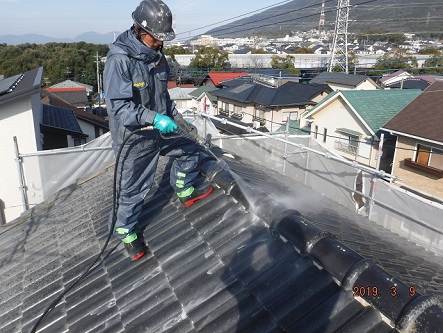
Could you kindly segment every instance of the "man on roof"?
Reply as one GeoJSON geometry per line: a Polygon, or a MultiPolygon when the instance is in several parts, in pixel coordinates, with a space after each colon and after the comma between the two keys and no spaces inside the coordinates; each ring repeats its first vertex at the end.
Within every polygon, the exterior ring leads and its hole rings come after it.
{"type": "Polygon", "coordinates": [[[173,158],[170,172],[170,183],[185,208],[197,201],[206,197],[214,190],[209,183],[203,181],[199,169],[202,162],[208,158],[193,140],[183,137],[176,137],[172,139],[166,139],[166,135],[175,132],[178,128],[174,119],[181,116],[170,98],[167,88],[168,78],[170,70],[166,59],[162,51],[164,41],[169,41],[175,38],[175,33],[172,27],[172,12],[162,0],[142,0],[132,15],[134,23],[131,28],[121,34],[111,46],[108,54],[104,72],[104,84],[113,148],[116,154],[126,138],[133,133],[122,149],[118,172],[120,178],[118,182],[117,209],[116,217],[112,211],[109,224],[111,228],[115,222],[112,233],[124,243],[131,260],[138,260],[146,253],[147,249],[139,223],[139,218],[145,198],[152,186],[160,155],[173,158]],[[156,129],[133,132],[151,125],[156,129]]]}

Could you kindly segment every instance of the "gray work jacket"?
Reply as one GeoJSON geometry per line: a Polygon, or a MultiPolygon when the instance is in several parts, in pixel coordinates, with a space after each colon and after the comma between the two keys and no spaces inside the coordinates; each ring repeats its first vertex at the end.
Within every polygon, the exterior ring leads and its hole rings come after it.
{"type": "Polygon", "coordinates": [[[118,128],[122,126],[131,131],[153,123],[156,113],[172,116],[176,114],[175,104],[171,100],[167,88],[168,79],[170,70],[164,55],[161,51],[156,51],[147,47],[135,38],[130,29],[120,35],[110,47],[106,62],[104,73],[104,90],[106,98],[107,109],[109,117],[111,134],[118,132],[118,128]]]}

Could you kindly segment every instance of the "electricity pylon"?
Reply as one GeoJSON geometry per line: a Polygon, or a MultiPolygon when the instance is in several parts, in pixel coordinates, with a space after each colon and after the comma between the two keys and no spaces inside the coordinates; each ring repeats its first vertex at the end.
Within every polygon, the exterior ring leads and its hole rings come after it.
{"type": "Polygon", "coordinates": [[[324,32],[325,18],[325,0],[323,0],[322,3],[321,13],[320,16],[319,25],[318,29],[320,33],[324,32]]]}
{"type": "Polygon", "coordinates": [[[335,24],[335,28],[331,58],[330,64],[329,65],[328,72],[332,72],[334,69],[339,68],[342,72],[349,73],[348,63],[347,38],[347,33],[349,14],[349,10],[350,0],[338,0],[337,13],[335,24]]]}

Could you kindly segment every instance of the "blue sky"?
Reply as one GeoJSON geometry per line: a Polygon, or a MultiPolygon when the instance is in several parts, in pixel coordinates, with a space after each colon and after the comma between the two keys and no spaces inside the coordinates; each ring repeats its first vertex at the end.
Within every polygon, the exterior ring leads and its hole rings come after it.
{"type": "MultiPolygon", "coordinates": [[[[86,32],[94,31],[100,33],[106,33],[115,31],[122,32],[132,24],[131,14],[141,0],[28,0],[0,0],[0,35],[18,35],[33,33],[59,38],[71,38],[86,32]]],[[[231,18],[282,2],[282,0],[191,0],[164,0],[171,9],[175,18],[175,29],[180,39],[190,36],[201,34],[213,27],[190,32],[189,31],[231,18]]]]}

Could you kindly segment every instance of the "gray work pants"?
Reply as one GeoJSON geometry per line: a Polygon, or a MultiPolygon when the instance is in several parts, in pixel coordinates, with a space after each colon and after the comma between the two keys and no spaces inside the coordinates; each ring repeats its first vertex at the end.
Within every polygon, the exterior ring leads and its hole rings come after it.
{"type": "MultiPolygon", "coordinates": [[[[116,224],[113,231],[116,237],[122,239],[138,231],[137,225],[139,216],[142,210],[143,202],[153,183],[158,162],[160,156],[172,157],[173,161],[170,171],[170,183],[176,193],[180,192],[192,186],[199,173],[199,166],[202,152],[199,146],[190,139],[181,137],[173,139],[163,139],[157,130],[152,130],[133,135],[124,146],[118,163],[117,192],[118,203],[116,224]],[[122,234],[122,230],[128,231],[122,234]]],[[[117,153],[121,142],[113,142],[114,149],[117,153]]],[[[109,228],[112,224],[113,212],[111,212],[109,220],[109,228]]]]}

